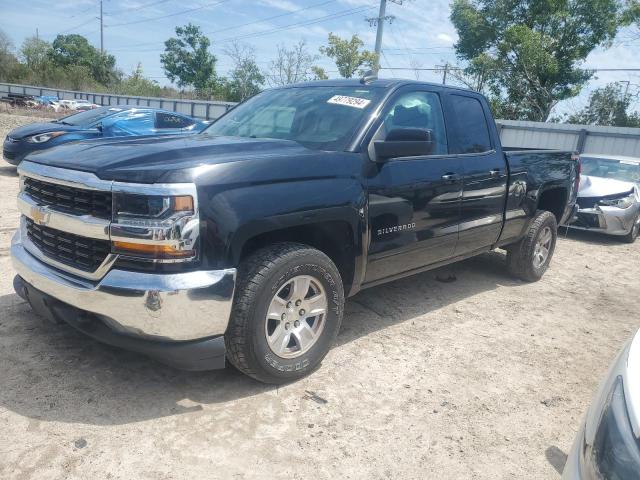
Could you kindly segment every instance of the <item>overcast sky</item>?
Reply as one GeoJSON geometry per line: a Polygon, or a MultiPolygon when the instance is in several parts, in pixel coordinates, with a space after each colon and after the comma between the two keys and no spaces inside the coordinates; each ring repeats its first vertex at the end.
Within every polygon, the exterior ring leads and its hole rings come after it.
{"type": "MultiPolygon", "coordinates": [[[[346,38],[356,32],[370,49],[374,49],[375,29],[364,19],[377,16],[379,0],[103,0],[105,49],[116,56],[118,66],[128,74],[141,61],[145,74],[163,85],[168,84],[159,61],[164,41],[174,34],[175,26],[191,22],[199,26],[210,37],[214,52],[218,58],[218,72],[226,74],[231,65],[223,50],[233,39],[253,46],[259,67],[267,69],[278,44],[291,45],[304,38],[311,52],[317,53],[319,46],[325,43],[330,31],[346,38]]],[[[417,78],[412,67],[430,68],[457,61],[452,49],[457,35],[449,19],[451,0],[404,0],[403,5],[388,2],[387,14],[395,17],[392,23],[385,25],[381,77],[417,78]],[[408,68],[402,71],[384,69],[384,67],[408,68]]],[[[19,0],[2,0],[0,26],[18,47],[26,37],[36,34],[37,28],[41,38],[52,41],[58,33],[77,33],[85,36],[98,48],[100,43],[99,14],[99,0],[32,0],[27,3],[19,0]]],[[[611,48],[592,52],[585,66],[591,68],[640,68],[640,40],[632,40],[634,32],[624,31],[611,48]]],[[[598,74],[581,96],[560,106],[559,111],[572,111],[584,105],[589,90],[612,81],[630,81],[632,92],[640,88],[640,73],[609,72],[598,74]]],[[[317,63],[325,68],[332,77],[337,75],[335,66],[328,59],[320,57],[317,63]]],[[[441,73],[419,72],[420,80],[441,81],[441,73]]]]}

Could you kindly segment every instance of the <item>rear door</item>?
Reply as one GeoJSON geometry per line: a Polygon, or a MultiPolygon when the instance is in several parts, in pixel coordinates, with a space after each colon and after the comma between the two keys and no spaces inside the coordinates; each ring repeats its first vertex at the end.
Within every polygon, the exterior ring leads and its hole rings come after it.
{"type": "Polygon", "coordinates": [[[368,144],[369,158],[374,158],[373,141],[384,139],[390,131],[396,128],[417,128],[431,130],[434,141],[434,147],[430,155],[389,159],[383,163],[370,161],[366,168],[370,226],[369,237],[368,262],[365,283],[372,282],[439,262],[452,256],[456,245],[460,218],[460,199],[462,188],[462,166],[459,158],[449,152],[448,132],[445,126],[440,90],[436,87],[411,87],[401,89],[388,100],[377,124],[373,126],[374,133],[368,144]]]}
{"type": "Polygon", "coordinates": [[[494,145],[489,124],[492,117],[485,102],[475,95],[455,92],[447,94],[447,123],[452,131],[450,149],[453,153],[459,155],[463,174],[462,199],[460,215],[459,236],[455,256],[464,255],[474,251],[486,249],[497,242],[502,228],[507,189],[508,175],[506,160],[498,145],[494,145]]]}

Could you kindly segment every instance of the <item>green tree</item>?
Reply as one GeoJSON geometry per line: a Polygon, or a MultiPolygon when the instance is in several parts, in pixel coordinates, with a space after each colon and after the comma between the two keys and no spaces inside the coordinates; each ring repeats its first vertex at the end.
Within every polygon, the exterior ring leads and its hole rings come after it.
{"type": "Polygon", "coordinates": [[[156,81],[151,80],[145,77],[141,63],[138,63],[136,67],[131,74],[123,78],[121,82],[114,87],[115,93],[127,95],[144,96],[149,96],[158,97],[162,95],[163,90],[156,81]]]}
{"type": "Polygon", "coordinates": [[[317,66],[312,66],[311,69],[312,76],[313,80],[326,80],[329,78],[328,75],[324,69],[324,68],[317,66]]]}
{"type": "Polygon", "coordinates": [[[224,52],[232,59],[234,67],[230,74],[230,78],[225,81],[225,99],[230,101],[240,102],[260,92],[265,82],[265,78],[257,65],[252,47],[233,42],[224,52]]]}
{"type": "Polygon", "coordinates": [[[627,0],[622,13],[622,23],[625,25],[636,24],[640,24],[640,0],[627,0]]]}
{"type": "Polygon", "coordinates": [[[609,43],[616,34],[620,21],[618,0],[529,0],[525,2],[516,0],[453,0],[451,19],[459,35],[455,48],[459,58],[466,62],[465,75],[482,79],[483,87],[487,89],[497,115],[504,118],[546,121],[557,102],[576,96],[592,76],[592,72],[582,69],[581,64],[597,46],[609,43]]]}
{"type": "Polygon", "coordinates": [[[101,52],[90,44],[86,38],[77,34],[69,35],[58,35],[53,42],[50,52],[50,56],[55,66],[64,68],[73,67],[82,67],[89,71],[92,78],[97,82],[103,85],[110,85],[118,81],[121,75],[115,68],[115,56],[101,52]]]}
{"type": "Polygon", "coordinates": [[[349,40],[343,39],[331,32],[328,37],[328,46],[319,48],[321,53],[334,60],[341,76],[345,78],[352,78],[356,72],[363,74],[365,70],[373,69],[375,70],[378,64],[378,58],[376,54],[367,50],[363,50],[364,43],[355,33],[349,40]]]}
{"type": "Polygon", "coordinates": [[[301,40],[288,49],[285,45],[278,45],[276,57],[270,64],[267,76],[267,82],[272,86],[281,86],[310,80],[313,76],[312,72],[313,64],[319,57],[308,52],[305,40],[301,40]]]}
{"type": "Polygon", "coordinates": [[[165,73],[172,83],[176,83],[180,88],[193,87],[199,96],[207,96],[217,88],[218,84],[215,68],[217,58],[209,51],[210,41],[201,31],[200,27],[190,23],[183,27],[175,27],[176,37],[172,37],[165,42],[165,52],[160,58],[165,73]]]}
{"type": "Polygon", "coordinates": [[[18,80],[20,74],[19,73],[20,65],[16,56],[14,53],[14,46],[10,38],[4,31],[0,30],[0,80],[12,82],[18,80]]]}
{"type": "Polygon", "coordinates": [[[628,127],[640,127],[640,114],[636,112],[630,112],[630,107],[632,102],[633,96],[618,83],[611,83],[591,93],[588,106],[579,112],[567,117],[565,121],[568,123],[594,125],[628,127]]]}
{"type": "Polygon", "coordinates": [[[36,37],[29,37],[25,39],[20,48],[20,58],[29,69],[34,70],[40,70],[45,68],[49,65],[51,58],[51,52],[52,48],[51,44],[36,37]]]}

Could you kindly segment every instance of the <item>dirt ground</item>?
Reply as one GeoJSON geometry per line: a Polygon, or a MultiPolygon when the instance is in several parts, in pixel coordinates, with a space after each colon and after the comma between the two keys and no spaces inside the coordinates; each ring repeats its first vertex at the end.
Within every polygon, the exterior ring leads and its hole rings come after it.
{"type": "MultiPolygon", "coordinates": [[[[140,356],[98,344],[67,327],[49,324],[34,315],[12,289],[13,274],[9,256],[10,238],[18,219],[14,199],[19,185],[15,169],[0,161],[0,433],[0,478],[5,479],[198,479],[307,478],[428,479],[557,479],[594,389],[623,344],[639,326],[640,292],[637,269],[640,264],[640,242],[630,245],[592,234],[570,233],[559,241],[552,266],[542,281],[528,285],[508,277],[501,254],[493,253],[458,264],[452,269],[458,280],[444,284],[435,278],[451,270],[429,272],[365,291],[348,301],[339,339],[318,372],[299,382],[279,388],[259,384],[233,370],[198,373],[180,372],[140,356]]],[[[0,139],[13,127],[34,119],[0,114],[0,139]]]]}

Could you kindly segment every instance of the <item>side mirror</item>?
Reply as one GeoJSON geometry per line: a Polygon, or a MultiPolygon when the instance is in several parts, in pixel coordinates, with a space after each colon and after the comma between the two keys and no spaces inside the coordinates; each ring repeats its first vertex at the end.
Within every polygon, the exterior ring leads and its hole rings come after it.
{"type": "Polygon", "coordinates": [[[432,131],[427,129],[411,128],[398,128],[390,131],[384,140],[379,140],[374,142],[374,147],[377,161],[384,162],[391,158],[430,155],[433,150],[432,131]]]}

